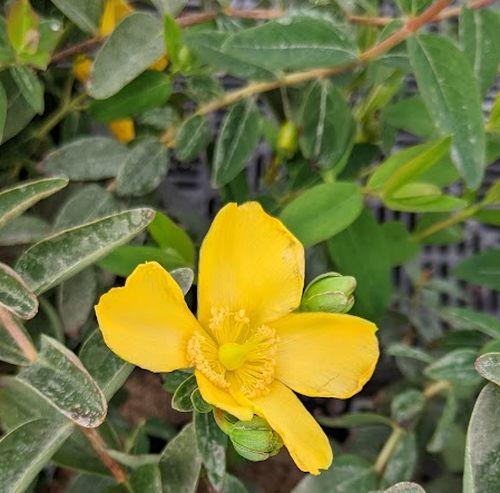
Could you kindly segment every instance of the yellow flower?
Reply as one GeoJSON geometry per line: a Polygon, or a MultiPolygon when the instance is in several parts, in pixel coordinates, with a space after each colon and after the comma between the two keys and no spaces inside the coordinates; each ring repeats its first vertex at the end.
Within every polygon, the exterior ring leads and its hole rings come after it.
{"type": "Polygon", "coordinates": [[[180,289],[168,272],[155,262],[139,265],[121,288],[114,288],[102,296],[96,308],[97,318],[106,343],[121,358],[153,372],[167,372],[193,366],[201,395],[207,402],[243,420],[249,420],[255,414],[265,419],[280,436],[300,470],[316,474],[330,466],[332,459],[330,443],[318,424],[307,411],[293,391],[308,396],[347,398],[358,392],[372,375],[379,355],[375,324],[355,316],[325,313],[292,313],[300,304],[304,281],[304,248],[279,220],[266,214],[258,203],[250,202],[239,206],[231,202],[218,213],[201,247],[199,265],[197,318],[189,311],[180,289]]]}
{"type": "Polygon", "coordinates": [[[75,77],[79,82],[84,83],[89,79],[93,63],[91,59],[84,55],[79,55],[75,60],[73,67],[73,73],[75,77]]]}
{"type": "Polygon", "coordinates": [[[123,119],[115,120],[109,123],[108,126],[109,129],[118,141],[122,143],[127,143],[135,139],[135,132],[134,121],[130,118],[125,118],[123,119]]]}
{"type": "Polygon", "coordinates": [[[103,12],[101,16],[98,34],[103,37],[110,35],[118,23],[124,18],[133,12],[134,10],[128,3],[126,0],[107,0],[104,7],[103,12]]]}

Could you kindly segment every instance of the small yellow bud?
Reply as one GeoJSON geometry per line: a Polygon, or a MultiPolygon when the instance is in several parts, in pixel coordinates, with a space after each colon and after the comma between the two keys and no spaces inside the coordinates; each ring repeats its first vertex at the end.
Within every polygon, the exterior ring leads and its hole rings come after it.
{"type": "Polygon", "coordinates": [[[123,18],[132,13],[134,9],[130,6],[126,0],[107,0],[100,20],[98,34],[103,37],[108,36],[112,33],[116,26],[123,18]]]}
{"type": "Polygon", "coordinates": [[[79,82],[84,83],[89,79],[92,66],[92,60],[84,55],[79,55],[76,59],[73,65],[73,73],[75,77],[79,82]]]}
{"type": "Polygon", "coordinates": [[[148,68],[151,70],[161,72],[167,67],[168,63],[168,59],[166,55],[163,55],[148,68]]]}
{"type": "Polygon", "coordinates": [[[134,124],[133,120],[129,118],[124,119],[116,120],[109,123],[108,127],[118,141],[122,143],[127,143],[135,139],[135,131],[134,124]]]}
{"type": "Polygon", "coordinates": [[[298,132],[297,128],[293,122],[289,120],[282,124],[278,132],[276,143],[276,150],[279,155],[285,157],[291,157],[296,151],[298,147],[298,132]]]}

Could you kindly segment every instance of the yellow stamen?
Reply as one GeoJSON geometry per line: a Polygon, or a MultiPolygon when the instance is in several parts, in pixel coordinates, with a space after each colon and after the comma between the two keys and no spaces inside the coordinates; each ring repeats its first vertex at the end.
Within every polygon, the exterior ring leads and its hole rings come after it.
{"type": "Polygon", "coordinates": [[[190,340],[188,346],[188,358],[191,364],[195,367],[216,385],[222,388],[233,386],[248,397],[253,397],[267,393],[274,377],[275,357],[277,338],[274,330],[266,326],[253,327],[244,310],[240,310],[233,312],[226,309],[213,309],[211,318],[207,332],[197,333],[190,340]]]}

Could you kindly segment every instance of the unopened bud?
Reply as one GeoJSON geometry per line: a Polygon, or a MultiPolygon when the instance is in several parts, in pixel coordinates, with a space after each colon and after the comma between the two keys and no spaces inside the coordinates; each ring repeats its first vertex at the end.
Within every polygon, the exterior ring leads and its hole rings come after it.
{"type": "Polygon", "coordinates": [[[279,436],[268,424],[265,420],[256,416],[250,421],[239,421],[234,424],[229,436],[234,447],[238,454],[251,461],[261,461],[277,454],[282,447],[283,443],[279,436]]]}
{"type": "Polygon", "coordinates": [[[265,420],[259,417],[255,416],[250,421],[240,421],[232,416],[217,410],[215,417],[219,426],[229,437],[237,453],[243,457],[251,461],[261,461],[277,454],[283,445],[282,441],[278,434],[273,430],[265,420]]]}
{"type": "Polygon", "coordinates": [[[284,157],[290,157],[296,152],[298,145],[298,133],[297,128],[292,121],[289,120],[282,124],[278,132],[276,143],[276,150],[278,154],[284,157]]]}
{"type": "Polygon", "coordinates": [[[306,287],[302,300],[301,307],[301,311],[317,312],[342,313],[347,313],[352,307],[354,303],[354,298],[353,293],[356,287],[356,281],[354,277],[350,276],[344,276],[335,272],[330,272],[317,277],[306,287]]]}

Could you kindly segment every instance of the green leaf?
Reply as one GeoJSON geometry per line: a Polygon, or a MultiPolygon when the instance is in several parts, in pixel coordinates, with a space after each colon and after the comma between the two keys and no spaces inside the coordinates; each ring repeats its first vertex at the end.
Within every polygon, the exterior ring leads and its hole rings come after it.
{"type": "Polygon", "coordinates": [[[218,71],[222,71],[228,74],[248,80],[256,80],[269,79],[273,78],[273,73],[261,67],[257,64],[249,63],[245,57],[241,58],[225,51],[223,47],[225,43],[231,35],[230,33],[203,30],[205,31],[188,31],[185,36],[185,40],[186,46],[198,56],[201,62],[209,65],[218,71]]]}
{"type": "Polygon", "coordinates": [[[354,455],[344,454],[335,458],[335,464],[326,471],[323,472],[318,476],[307,475],[292,491],[292,493],[368,493],[377,488],[378,482],[377,475],[373,469],[372,465],[364,459],[354,455]]]}
{"type": "Polygon", "coordinates": [[[498,410],[500,406],[500,388],[493,384],[488,384],[482,390],[475,404],[469,424],[467,435],[464,472],[463,493],[497,493],[500,482],[500,468],[498,468],[498,458],[500,454],[500,421],[498,417],[498,410]]]}
{"type": "Polygon", "coordinates": [[[43,114],[44,110],[44,89],[43,85],[35,73],[29,68],[25,66],[17,65],[10,68],[12,78],[13,78],[25,99],[37,114],[43,114]]]}
{"type": "Polygon", "coordinates": [[[368,182],[367,186],[374,191],[379,191],[383,196],[387,196],[403,186],[418,179],[422,174],[438,164],[448,154],[450,143],[450,139],[446,137],[442,139],[428,143],[410,147],[401,151],[394,153],[376,169],[368,182]]]}
{"type": "Polygon", "coordinates": [[[0,142],[2,142],[3,135],[5,124],[7,113],[8,102],[7,99],[7,95],[4,89],[2,84],[0,82],[0,142]]]}
{"type": "Polygon", "coordinates": [[[2,139],[0,143],[4,143],[16,135],[25,128],[35,115],[35,111],[33,109],[25,99],[17,85],[12,78],[10,71],[0,71],[0,81],[5,91],[7,98],[7,115],[4,126],[2,139]]]}
{"type": "Polygon", "coordinates": [[[147,208],[140,208],[126,211],[77,227],[60,232],[34,245],[23,253],[17,263],[16,270],[35,293],[40,294],[82,270],[117,247],[127,242],[145,228],[154,217],[154,211],[147,208]]]}
{"type": "Polygon", "coordinates": [[[191,399],[193,410],[199,413],[209,413],[214,409],[212,405],[207,403],[203,398],[198,388],[193,391],[191,395],[191,399]]]}
{"type": "Polygon", "coordinates": [[[0,262],[0,309],[4,308],[11,312],[15,315],[23,319],[30,319],[34,317],[38,310],[38,301],[35,295],[28,287],[20,276],[11,268],[7,265],[0,262]]]}
{"type": "Polygon", "coordinates": [[[24,245],[38,241],[49,234],[51,227],[45,220],[35,216],[27,214],[23,214],[22,216],[15,218],[0,230],[0,246],[11,246],[24,245]]]}
{"type": "Polygon", "coordinates": [[[385,311],[388,305],[392,289],[390,258],[383,231],[369,210],[365,209],[352,225],[328,241],[328,247],[331,257],[339,272],[345,275],[351,275],[357,279],[356,299],[353,312],[371,320],[377,320],[385,311]],[[365,240],[369,238],[369,243],[365,240]]]}
{"type": "Polygon", "coordinates": [[[477,312],[471,309],[454,307],[442,307],[440,311],[440,316],[455,329],[462,330],[476,330],[494,338],[500,338],[500,321],[498,318],[486,313],[477,312]]]}
{"type": "Polygon", "coordinates": [[[183,382],[191,377],[193,371],[187,370],[175,370],[172,372],[170,372],[164,375],[163,379],[163,383],[162,385],[164,389],[168,392],[173,394],[183,382]]]}
{"type": "Polygon", "coordinates": [[[475,363],[475,367],[479,374],[484,378],[500,386],[500,352],[492,352],[483,354],[477,359],[475,363]]]}
{"type": "Polygon", "coordinates": [[[447,393],[445,405],[440,415],[434,432],[427,446],[427,451],[434,453],[442,451],[445,446],[452,431],[452,427],[454,423],[458,410],[458,404],[457,399],[453,390],[449,390],[447,393]]]}
{"type": "Polygon", "coordinates": [[[306,247],[311,246],[334,236],[344,230],[354,222],[361,212],[363,205],[363,199],[357,184],[345,182],[330,183],[318,185],[309,189],[300,195],[285,207],[279,217],[284,223],[298,238],[306,247]]]}
{"type": "Polygon", "coordinates": [[[405,432],[403,436],[397,444],[387,464],[382,476],[381,483],[381,487],[387,487],[399,481],[407,481],[411,479],[414,473],[415,468],[417,464],[417,449],[416,438],[414,432],[405,432]]]}
{"type": "Polygon", "coordinates": [[[118,212],[119,206],[111,193],[101,186],[97,184],[89,184],[76,189],[67,199],[60,208],[56,216],[54,223],[54,230],[59,231],[83,224],[112,214],[118,212]]]}
{"type": "Polygon", "coordinates": [[[51,0],[54,5],[75,24],[82,30],[90,34],[95,34],[97,31],[101,14],[103,2],[100,0],[86,0],[83,2],[79,0],[51,0]]]}
{"type": "Polygon", "coordinates": [[[491,249],[475,255],[461,262],[454,268],[453,273],[458,278],[474,284],[478,284],[495,290],[500,291],[500,270],[498,267],[500,264],[500,249],[491,249]]]}
{"type": "Polygon", "coordinates": [[[226,458],[227,436],[219,427],[214,420],[212,413],[201,413],[195,412],[194,417],[194,423],[197,445],[204,466],[207,472],[208,478],[211,484],[216,491],[220,490],[224,483],[226,472],[226,458]]]}
{"type": "Polygon", "coordinates": [[[196,493],[201,466],[201,457],[197,447],[194,426],[189,424],[173,439],[169,442],[162,453],[160,461],[160,467],[163,489],[163,493],[196,493]]]}
{"type": "Polygon", "coordinates": [[[197,388],[197,383],[195,375],[192,375],[187,378],[183,380],[181,384],[177,388],[173,396],[171,404],[172,408],[180,412],[189,412],[193,410],[193,404],[192,406],[191,396],[197,388]]]}
{"type": "Polygon", "coordinates": [[[384,491],[384,493],[425,493],[425,490],[419,485],[415,483],[409,482],[401,482],[392,486],[384,491]]]}
{"type": "Polygon", "coordinates": [[[345,34],[337,25],[324,18],[302,15],[297,15],[264,23],[259,26],[237,32],[230,36],[223,45],[223,51],[237,58],[272,71],[289,70],[299,70],[311,68],[327,67],[349,63],[356,59],[355,47],[345,34]]]}
{"type": "MultiPolygon", "coordinates": [[[[12,337],[5,327],[3,325],[0,321],[0,361],[4,361],[16,365],[23,366],[29,364],[30,362],[15,340],[12,337]]],[[[27,333],[24,328],[18,320],[19,319],[12,318],[12,323],[16,325],[18,331],[22,332],[25,338],[30,342],[30,337],[27,333]]]]}
{"type": "Polygon", "coordinates": [[[211,137],[211,128],[207,119],[202,116],[193,116],[185,121],[180,128],[176,136],[175,143],[175,152],[178,159],[182,161],[190,161],[194,159],[206,148],[210,141],[211,137]]]}
{"type": "Polygon", "coordinates": [[[31,387],[59,411],[72,421],[81,426],[92,428],[99,426],[106,417],[107,407],[106,398],[96,383],[92,378],[81,362],[75,355],[59,342],[42,334],[40,350],[37,360],[30,365],[23,368],[16,377],[20,380],[31,387]]]}
{"type": "Polygon", "coordinates": [[[97,54],[93,67],[88,89],[90,95],[97,99],[105,99],[114,95],[161,57],[164,53],[162,22],[157,18],[147,13],[141,12],[136,12],[127,16],[114,30],[97,54]]]}
{"type": "Polygon", "coordinates": [[[49,196],[63,188],[68,184],[67,178],[48,178],[29,181],[20,183],[11,188],[5,189],[0,192],[0,229],[9,221],[13,219],[42,199],[49,196]]]}
{"type": "Polygon", "coordinates": [[[104,341],[101,332],[97,329],[91,333],[83,343],[79,353],[79,358],[90,374],[102,390],[108,401],[124,383],[132,371],[134,367],[114,354],[107,346],[104,341]]]}
{"type": "Polygon", "coordinates": [[[500,43],[498,37],[498,33],[500,30],[500,19],[497,12],[481,9],[473,10],[465,7],[461,9],[460,20],[460,34],[463,50],[473,70],[474,74],[479,82],[482,94],[485,94],[494,81],[497,74],[498,66],[500,59],[500,43]]]}
{"type": "MultiPolygon", "coordinates": [[[[460,224],[458,224],[446,228],[420,240],[419,243],[436,245],[457,243],[463,240],[463,229],[460,224]]],[[[440,222],[450,217],[450,214],[444,213],[428,213],[420,216],[414,231],[414,234],[418,236],[422,232],[436,223],[440,222]]]]}
{"type": "Polygon", "coordinates": [[[75,181],[92,181],[115,177],[128,156],[128,152],[127,148],[115,140],[110,138],[89,136],[78,139],[62,146],[49,154],[42,163],[43,169],[50,174],[62,174],[75,181]]]}
{"type": "Polygon", "coordinates": [[[381,225],[385,237],[387,246],[389,249],[389,253],[391,264],[394,266],[403,264],[418,255],[420,248],[418,244],[412,240],[412,238],[405,225],[398,221],[389,221],[381,225]]]}
{"type": "Polygon", "coordinates": [[[382,117],[383,121],[392,126],[417,136],[425,138],[431,137],[435,132],[435,127],[424,103],[421,97],[414,96],[406,99],[402,99],[395,103],[390,105],[383,110],[382,117]]]}
{"type": "Polygon", "coordinates": [[[38,47],[35,53],[22,52],[18,57],[23,64],[28,65],[41,70],[46,70],[51,58],[53,52],[57,46],[59,41],[63,34],[63,24],[59,19],[52,18],[48,19],[41,19],[39,26],[39,38],[38,47]]]}
{"type": "Polygon", "coordinates": [[[418,416],[424,408],[425,400],[423,394],[418,390],[409,388],[394,396],[391,403],[391,414],[394,420],[400,424],[403,424],[409,422],[418,416]]]}
{"type": "Polygon", "coordinates": [[[144,138],[133,146],[117,175],[115,193],[120,196],[130,196],[135,197],[144,195],[151,192],[157,188],[165,176],[169,165],[169,161],[167,150],[163,144],[154,138],[144,138]]]}
{"type": "Polygon", "coordinates": [[[148,231],[159,247],[167,252],[173,250],[183,258],[189,266],[194,264],[195,250],[192,240],[186,232],[176,224],[167,216],[161,212],[157,212],[154,219],[148,227],[148,231]]]}
{"type": "Polygon", "coordinates": [[[470,188],[477,188],[481,182],[484,172],[485,150],[485,137],[479,89],[470,65],[463,54],[448,38],[432,34],[408,38],[408,47],[410,60],[413,67],[421,94],[428,109],[442,133],[453,136],[452,158],[458,170],[470,188]]]}
{"type": "Polygon", "coordinates": [[[181,62],[180,53],[183,46],[183,34],[181,29],[174,17],[168,13],[164,15],[164,33],[165,47],[168,58],[173,64],[176,69],[180,69],[181,62]]]}
{"type": "Polygon", "coordinates": [[[155,71],[146,71],[124,87],[119,92],[107,99],[94,101],[89,105],[89,110],[92,117],[105,123],[125,118],[132,117],[162,105],[169,99],[172,89],[169,77],[162,73],[155,71]]]}
{"type": "Polygon", "coordinates": [[[190,268],[176,268],[178,269],[171,270],[170,273],[173,278],[177,283],[180,287],[184,295],[189,291],[193,283],[194,279],[194,271],[190,268]]]}
{"type": "Polygon", "coordinates": [[[402,343],[395,343],[390,345],[387,349],[387,354],[400,358],[408,358],[417,360],[427,364],[432,363],[433,359],[430,355],[421,349],[416,347],[412,347],[406,344],[402,343]]]}
{"type": "Polygon", "coordinates": [[[254,151],[260,136],[260,116],[253,100],[250,98],[232,106],[225,118],[218,136],[215,147],[212,175],[212,180],[215,185],[219,187],[227,184],[235,178],[245,167],[248,160],[254,151]]]}
{"type": "Polygon", "coordinates": [[[396,424],[391,419],[383,415],[369,412],[356,412],[354,413],[346,413],[338,417],[333,418],[331,417],[318,417],[318,422],[324,426],[335,428],[346,428],[379,425],[384,425],[392,427],[396,424]]]}
{"type": "Polygon", "coordinates": [[[150,261],[155,261],[162,265],[167,270],[175,269],[186,265],[186,262],[181,258],[177,252],[173,251],[167,251],[151,246],[124,245],[115,249],[99,261],[99,266],[111,272],[122,277],[128,277],[138,265],[150,261]]]}
{"type": "Polygon", "coordinates": [[[452,211],[462,209],[467,205],[466,201],[450,195],[441,195],[441,191],[436,186],[425,183],[410,183],[402,187],[391,196],[385,197],[384,204],[389,208],[396,211],[417,212],[441,212],[452,211]]]}
{"type": "Polygon", "coordinates": [[[8,8],[6,20],[7,24],[7,34],[12,46],[17,53],[21,53],[25,52],[32,53],[36,52],[39,40],[38,28],[39,24],[39,19],[36,13],[31,6],[29,0],[15,0],[8,8]]]}
{"type": "Polygon", "coordinates": [[[63,424],[45,419],[37,419],[22,424],[4,436],[0,440],[0,490],[4,493],[20,493],[24,492],[56,451],[73,430],[70,422],[63,424]]]}
{"type": "Polygon", "coordinates": [[[88,267],[58,286],[57,293],[57,299],[58,311],[62,321],[66,333],[75,336],[88,318],[92,311],[97,293],[97,280],[95,271],[92,267],[88,267]]]}
{"type": "Polygon", "coordinates": [[[340,171],[346,163],[346,159],[352,148],[356,127],[350,108],[340,91],[328,81],[319,81],[310,85],[304,97],[301,113],[300,125],[302,129],[299,142],[303,155],[322,168],[330,168],[335,167],[336,171],[340,171]]]}
{"type": "Polygon", "coordinates": [[[476,350],[472,349],[457,349],[446,354],[425,368],[424,373],[427,377],[436,380],[448,380],[459,385],[474,385],[480,382],[480,378],[475,371],[474,364],[477,354],[476,350]]]}
{"type": "Polygon", "coordinates": [[[3,16],[0,16],[0,67],[3,67],[13,63],[17,60],[11,44],[8,38],[7,31],[7,27],[6,22],[3,16]]]}

